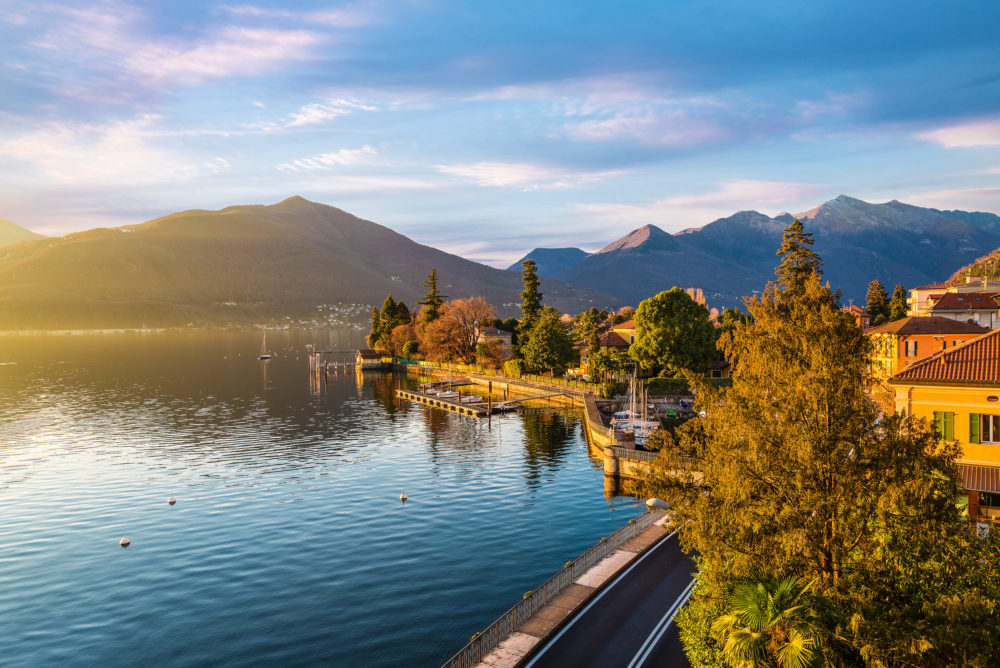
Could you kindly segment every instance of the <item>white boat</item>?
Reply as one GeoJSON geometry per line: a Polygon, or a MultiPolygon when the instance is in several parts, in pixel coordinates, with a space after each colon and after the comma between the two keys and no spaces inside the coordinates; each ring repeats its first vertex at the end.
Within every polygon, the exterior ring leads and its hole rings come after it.
{"type": "Polygon", "coordinates": [[[460,397],[459,392],[455,391],[439,391],[437,396],[444,399],[450,399],[460,397]]]}
{"type": "Polygon", "coordinates": [[[267,360],[271,358],[271,353],[267,352],[266,341],[266,332],[263,338],[261,350],[259,357],[260,360],[267,360]]]}
{"type": "Polygon", "coordinates": [[[476,395],[469,395],[460,397],[460,403],[478,403],[483,401],[483,397],[476,395]]]}

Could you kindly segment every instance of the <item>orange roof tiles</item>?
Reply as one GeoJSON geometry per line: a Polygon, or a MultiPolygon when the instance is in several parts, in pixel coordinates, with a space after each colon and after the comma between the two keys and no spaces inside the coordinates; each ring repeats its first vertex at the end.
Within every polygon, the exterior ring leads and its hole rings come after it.
{"type": "Polygon", "coordinates": [[[627,348],[631,345],[618,334],[614,332],[609,332],[599,337],[600,347],[619,348],[627,348]]]}
{"type": "Polygon", "coordinates": [[[922,286],[910,289],[912,290],[917,290],[940,289],[949,288],[949,283],[933,283],[935,284],[930,284],[922,286]]]}
{"type": "Polygon", "coordinates": [[[634,319],[632,319],[617,325],[613,325],[613,329],[635,329],[635,324],[634,319]]]}
{"type": "Polygon", "coordinates": [[[866,330],[866,334],[892,334],[903,336],[922,334],[979,334],[989,332],[988,328],[977,325],[940,316],[913,316],[888,323],[866,330]]]}
{"type": "Polygon", "coordinates": [[[916,363],[892,377],[889,383],[928,382],[986,384],[1000,384],[1000,330],[995,330],[948,350],[943,351],[916,363]]]}
{"type": "Polygon", "coordinates": [[[972,309],[977,310],[982,309],[993,310],[997,310],[998,306],[995,293],[975,292],[977,293],[947,293],[943,295],[933,304],[932,311],[945,310],[965,310],[972,309]]]}

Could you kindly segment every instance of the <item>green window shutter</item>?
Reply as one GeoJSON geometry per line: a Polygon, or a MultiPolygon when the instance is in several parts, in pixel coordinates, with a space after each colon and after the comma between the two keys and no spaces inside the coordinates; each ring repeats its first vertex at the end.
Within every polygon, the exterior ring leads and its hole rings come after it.
{"type": "Polygon", "coordinates": [[[954,412],[944,412],[944,440],[949,441],[954,441],[954,412]]]}
{"type": "Polygon", "coordinates": [[[969,426],[969,442],[977,444],[981,442],[980,437],[980,414],[976,413],[970,413],[969,426]]]}
{"type": "Polygon", "coordinates": [[[943,439],[944,437],[944,429],[943,412],[937,411],[933,411],[933,417],[935,429],[939,437],[943,439]]]}

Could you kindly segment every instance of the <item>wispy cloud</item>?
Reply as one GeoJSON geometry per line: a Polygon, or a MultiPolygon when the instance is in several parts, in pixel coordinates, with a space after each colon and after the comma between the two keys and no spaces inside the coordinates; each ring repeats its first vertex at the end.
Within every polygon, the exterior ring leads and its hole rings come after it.
{"type": "Polygon", "coordinates": [[[251,131],[265,133],[306,126],[322,124],[335,119],[353,114],[357,111],[379,111],[377,107],[354,100],[338,98],[307,104],[278,121],[261,121],[243,124],[243,129],[251,131]]]}
{"type": "Polygon", "coordinates": [[[750,180],[743,179],[720,183],[715,190],[703,193],[670,197],[643,204],[598,203],[577,205],[576,209],[584,213],[631,225],[655,224],[671,231],[679,231],[685,228],[704,225],[716,219],[730,215],[739,210],[755,209],[786,210],[798,208],[828,190],[826,186],[806,183],[750,180]]]}
{"type": "Polygon", "coordinates": [[[906,199],[907,202],[922,206],[927,206],[942,209],[960,209],[978,211],[1000,212],[1000,187],[973,187],[923,192],[909,195],[906,199]]]}
{"type": "Polygon", "coordinates": [[[0,155],[13,159],[40,172],[53,184],[104,186],[116,183],[138,185],[182,181],[192,178],[205,169],[216,172],[228,169],[228,163],[223,159],[212,160],[210,165],[199,165],[168,150],[153,145],[149,139],[151,129],[160,118],[155,115],[143,115],[133,119],[109,124],[55,123],[47,124],[32,132],[7,141],[0,141],[0,155]]]}
{"type": "Polygon", "coordinates": [[[715,141],[721,141],[729,136],[729,131],[719,124],[695,117],[682,110],[664,111],[647,110],[639,113],[631,111],[616,113],[610,118],[588,120],[567,125],[566,130],[570,138],[589,141],[604,141],[620,139],[630,139],[648,145],[667,147],[695,146],[715,141]]]}
{"type": "Polygon", "coordinates": [[[369,163],[377,154],[377,150],[368,144],[359,149],[344,149],[334,152],[329,152],[308,157],[277,165],[277,170],[292,172],[320,170],[338,166],[356,165],[369,163]]]}
{"type": "Polygon", "coordinates": [[[88,61],[100,68],[115,70],[129,78],[130,83],[146,87],[167,84],[195,85],[214,79],[271,71],[291,62],[309,58],[313,48],[325,42],[327,37],[314,31],[240,27],[231,25],[215,28],[203,37],[195,39],[165,38],[146,34],[147,16],[134,7],[117,3],[106,3],[86,9],[66,9],[64,22],[46,33],[35,45],[49,50],[71,54],[77,61],[88,61]]]}
{"type": "Polygon", "coordinates": [[[356,27],[371,24],[376,20],[373,12],[358,5],[354,5],[341,8],[311,11],[270,8],[243,5],[239,6],[225,6],[220,9],[234,16],[297,21],[305,23],[339,27],[356,27]]]}
{"type": "Polygon", "coordinates": [[[626,172],[620,170],[600,171],[581,171],[535,164],[498,162],[480,162],[474,163],[443,165],[435,166],[440,172],[466,179],[484,187],[505,187],[521,189],[525,191],[566,189],[579,187],[586,184],[605,180],[619,176],[626,172]]]}
{"type": "Polygon", "coordinates": [[[1000,146],[1000,117],[973,120],[917,134],[918,139],[938,144],[947,148],[965,147],[1000,146]]]}

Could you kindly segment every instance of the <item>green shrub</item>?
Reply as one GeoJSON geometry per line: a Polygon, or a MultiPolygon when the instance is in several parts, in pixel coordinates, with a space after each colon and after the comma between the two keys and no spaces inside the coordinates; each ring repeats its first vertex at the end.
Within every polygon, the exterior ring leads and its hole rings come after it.
{"type": "Polygon", "coordinates": [[[684,651],[692,668],[711,668],[727,665],[722,656],[721,649],[711,635],[711,626],[714,620],[725,611],[722,607],[709,605],[706,599],[698,596],[698,588],[695,588],[695,594],[677,614],[675,619],[684,651]]]}
{"type": "Polygon", "coordinates": [[[520,359],[512,359],[504,362],[504,371],[505,375],[515,378],[520,378],[524,371],[524,362],[520,359]]]}

